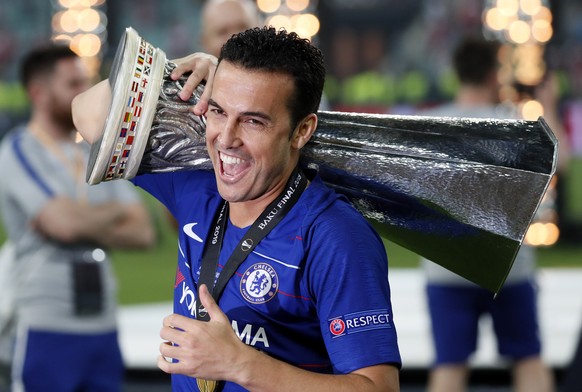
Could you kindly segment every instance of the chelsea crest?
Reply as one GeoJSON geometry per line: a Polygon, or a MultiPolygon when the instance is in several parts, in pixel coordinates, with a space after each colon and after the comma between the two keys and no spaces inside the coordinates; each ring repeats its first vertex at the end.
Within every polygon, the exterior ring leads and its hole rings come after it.
{"type": "Polygon", "coordinates": [[[253,304],[260,304],[270,301],[276,294],[279,287],[279,281],[278,276],[274,268],[270,265],[266,263],[256,263],[247,269],[244,273],[240,283],[240,292],[245,300],[253,304]]]}

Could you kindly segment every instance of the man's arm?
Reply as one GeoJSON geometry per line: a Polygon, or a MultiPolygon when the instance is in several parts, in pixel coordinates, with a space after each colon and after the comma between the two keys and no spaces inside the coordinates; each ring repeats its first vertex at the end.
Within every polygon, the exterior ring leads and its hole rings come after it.
{"type": "Polygon", "coordinates": [[[81,203],[66,197],[56,197],[47,202],[32,224],[34,228],[49,238],[66,243],[71,243],[81,241],[91,241],[107,248],[144,248],[152,246],[155,239],[155,235],[148,211],[141,203],[123,204],[115,201],[97,205],[89,205],[81,203]]]}
{"type": "Polygon", "coordinates": [[[211,380],[224,380],[236,383],[251,391],[259,392],[276,390],[284,392],[299,391],[357,391],[361,392],[370,391],[394,392],[399,391],[399,373],[397,367],[385,364],[366,367],[344,375],[330,375],[315,373],[298,368],[273,358],[241,342],[234,332],[228,319],[215,302],[204,285],[200,289],[200,299],[212,319],[207,323],[174,314],[166,317],[160,336],[166,341],[160,348],[161,355],[157,364],[163,371],[211,380]],[[171,364],[165,358],[173,358],[179,361],[171,364]]]}
{"type": "MultiPolygon", "coordinates": [[[[84,139],[91,144],[97,141],[101,137],[112,99],[111,86],[107,78],[74,98],[72,105],[73,120],[76,128],[84,139]]],[[[213,82],[214,74],[217,64],[217,60],[214,56],[199,52],[171,61],[177,65],[171,75],[172,80],[176,80],[187,74],[187,79],[179,95],[185,101],[190,98],[199,84],[204,80],[205,88],[199,101],[191,110],[197,115],[202,115],[206,112],[213,82]]]]}

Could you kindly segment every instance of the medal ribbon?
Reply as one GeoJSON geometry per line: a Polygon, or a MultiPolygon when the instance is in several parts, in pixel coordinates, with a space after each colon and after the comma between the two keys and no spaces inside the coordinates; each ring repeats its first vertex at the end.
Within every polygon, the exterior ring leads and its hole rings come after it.
{"type": "MultiPolygon", "coordinates": [[[[216,223],[210,234],[211,238],[206,241],[202,259],[201,273],[198,283],[198,289],[202,284],[206,284],[210,292],[217,303],[227,283],[240,265],[259,243],[285,216],[297,201],[307,185],[307,179],[302,171],[296,168],[287,183],[284,189],[278,197],[268,205],[247,231],[229,258],[216,280],[217,267],[228,215],[228,202],[224,202],[215,215],[214,219],[216,223]]],[[[210,317],[197,299],[197,320],[208,321],[210,317]]]]}
{"type": "MultiPolygon", "coordinates": [[[[229,258],[226,264],[216,279],[219,255],[222,245],[228,214],[228,202],[224,201],[221,207],[217,211],[214,218],[215,225],[211,233],[211,239],[206,241],[203,253],[200,277],[198,281],[198,295],[196,303],[196,319],[206,322],[210,320],[208,313],[202,306],[199,300],[199,288],[202,284],[206,284],[214,299],[217,303],[227,283],[240,265],[258,244],[285,216],[297,201],[307,185],[307,177],[296,167],[282,192],[272,203],[270,203],[247,231],[229,258]]],[[[197,386],[201,392],[220,392],[224,386],[224,382],[219,380],[208,380],[197,378],[197,386]]]]}

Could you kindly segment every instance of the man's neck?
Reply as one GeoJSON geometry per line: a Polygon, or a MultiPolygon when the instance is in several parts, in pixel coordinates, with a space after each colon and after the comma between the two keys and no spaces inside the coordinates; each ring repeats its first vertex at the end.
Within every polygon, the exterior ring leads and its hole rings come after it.
{"type": "Polygon", "coordinates": [[[261,198],[242,202],[229,202],[229,218],[232,224],[240,228],[248,227],[256,220],[273,200],[278,197],[282,189],[277,189],[276,191],[272,191],[267,195],[263,195],[261,198]]]}
{"type": "Polygon", "coordinates": [[[475,106],[494,105],[498,103],[497,93],[491,89],[487,87],[473,86],[462,86],[459,90],[456,96],[455,101],[459,106],[475,106]]]}
{"type": "Polygon", "coordinates": [[[27,127],[37,133],[41,132],[49,137],[53,140],[58,141],[70,141],[74,140],[74,129],[66,128],[61,125],[56,123],[46,116],[39,114],[33,115],[28,124],[27,127]]]}
{"type": "MultiPolygon", "coordinates": [[[[229,218],[232,224],[240,228],[249,227],[263,212],[284,190],[288,180],[292,173],[290,173],[281,183],[280,185],[274,188],[261,197],[257,199],[240,202],[229,202],[229,218]]],[[[311,183],[308,181],[307,186],[311,183]]]]}

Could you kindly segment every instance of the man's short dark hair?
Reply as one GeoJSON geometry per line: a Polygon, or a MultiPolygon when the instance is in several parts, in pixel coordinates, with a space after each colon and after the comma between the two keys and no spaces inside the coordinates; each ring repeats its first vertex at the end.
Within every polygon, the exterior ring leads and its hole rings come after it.
{"type": "Polygon", "coordinates": [[[272,27],[256,27],[234,35],[222,47],[219,59],[219,63],[224,60],[246,69],[288,74],[292,76],[295,82],[295,93],[288,103],[291,114],[292,128],[296,126],[301,120],[311,113],[316,113],[319,107],[325,79],[325,67],[322,53],[306,39],[302,39],[295,32],[287,32],[283,29],[277,30],[272,27]]]}
{"type": "Polygon", "coordinates": [[[482,38],[471,37],[463,40],[457,47],[453,56],[453,64],[459,80],[463,84],[481,85],[485,83],[491,74],[497,70],[498,66],[498,53],[500,45],[497,41],[489,41],[482,38]]]}
{"type": "Polygon", "coordinates": [[[33,49],[25,55],[21,62],[20,75],[22,85],[26,88],[33,79],[53,72],[57,63],[63,59],[74,58],[79,57],[67,46],[62,44],[50,43],[33,49]]]}

